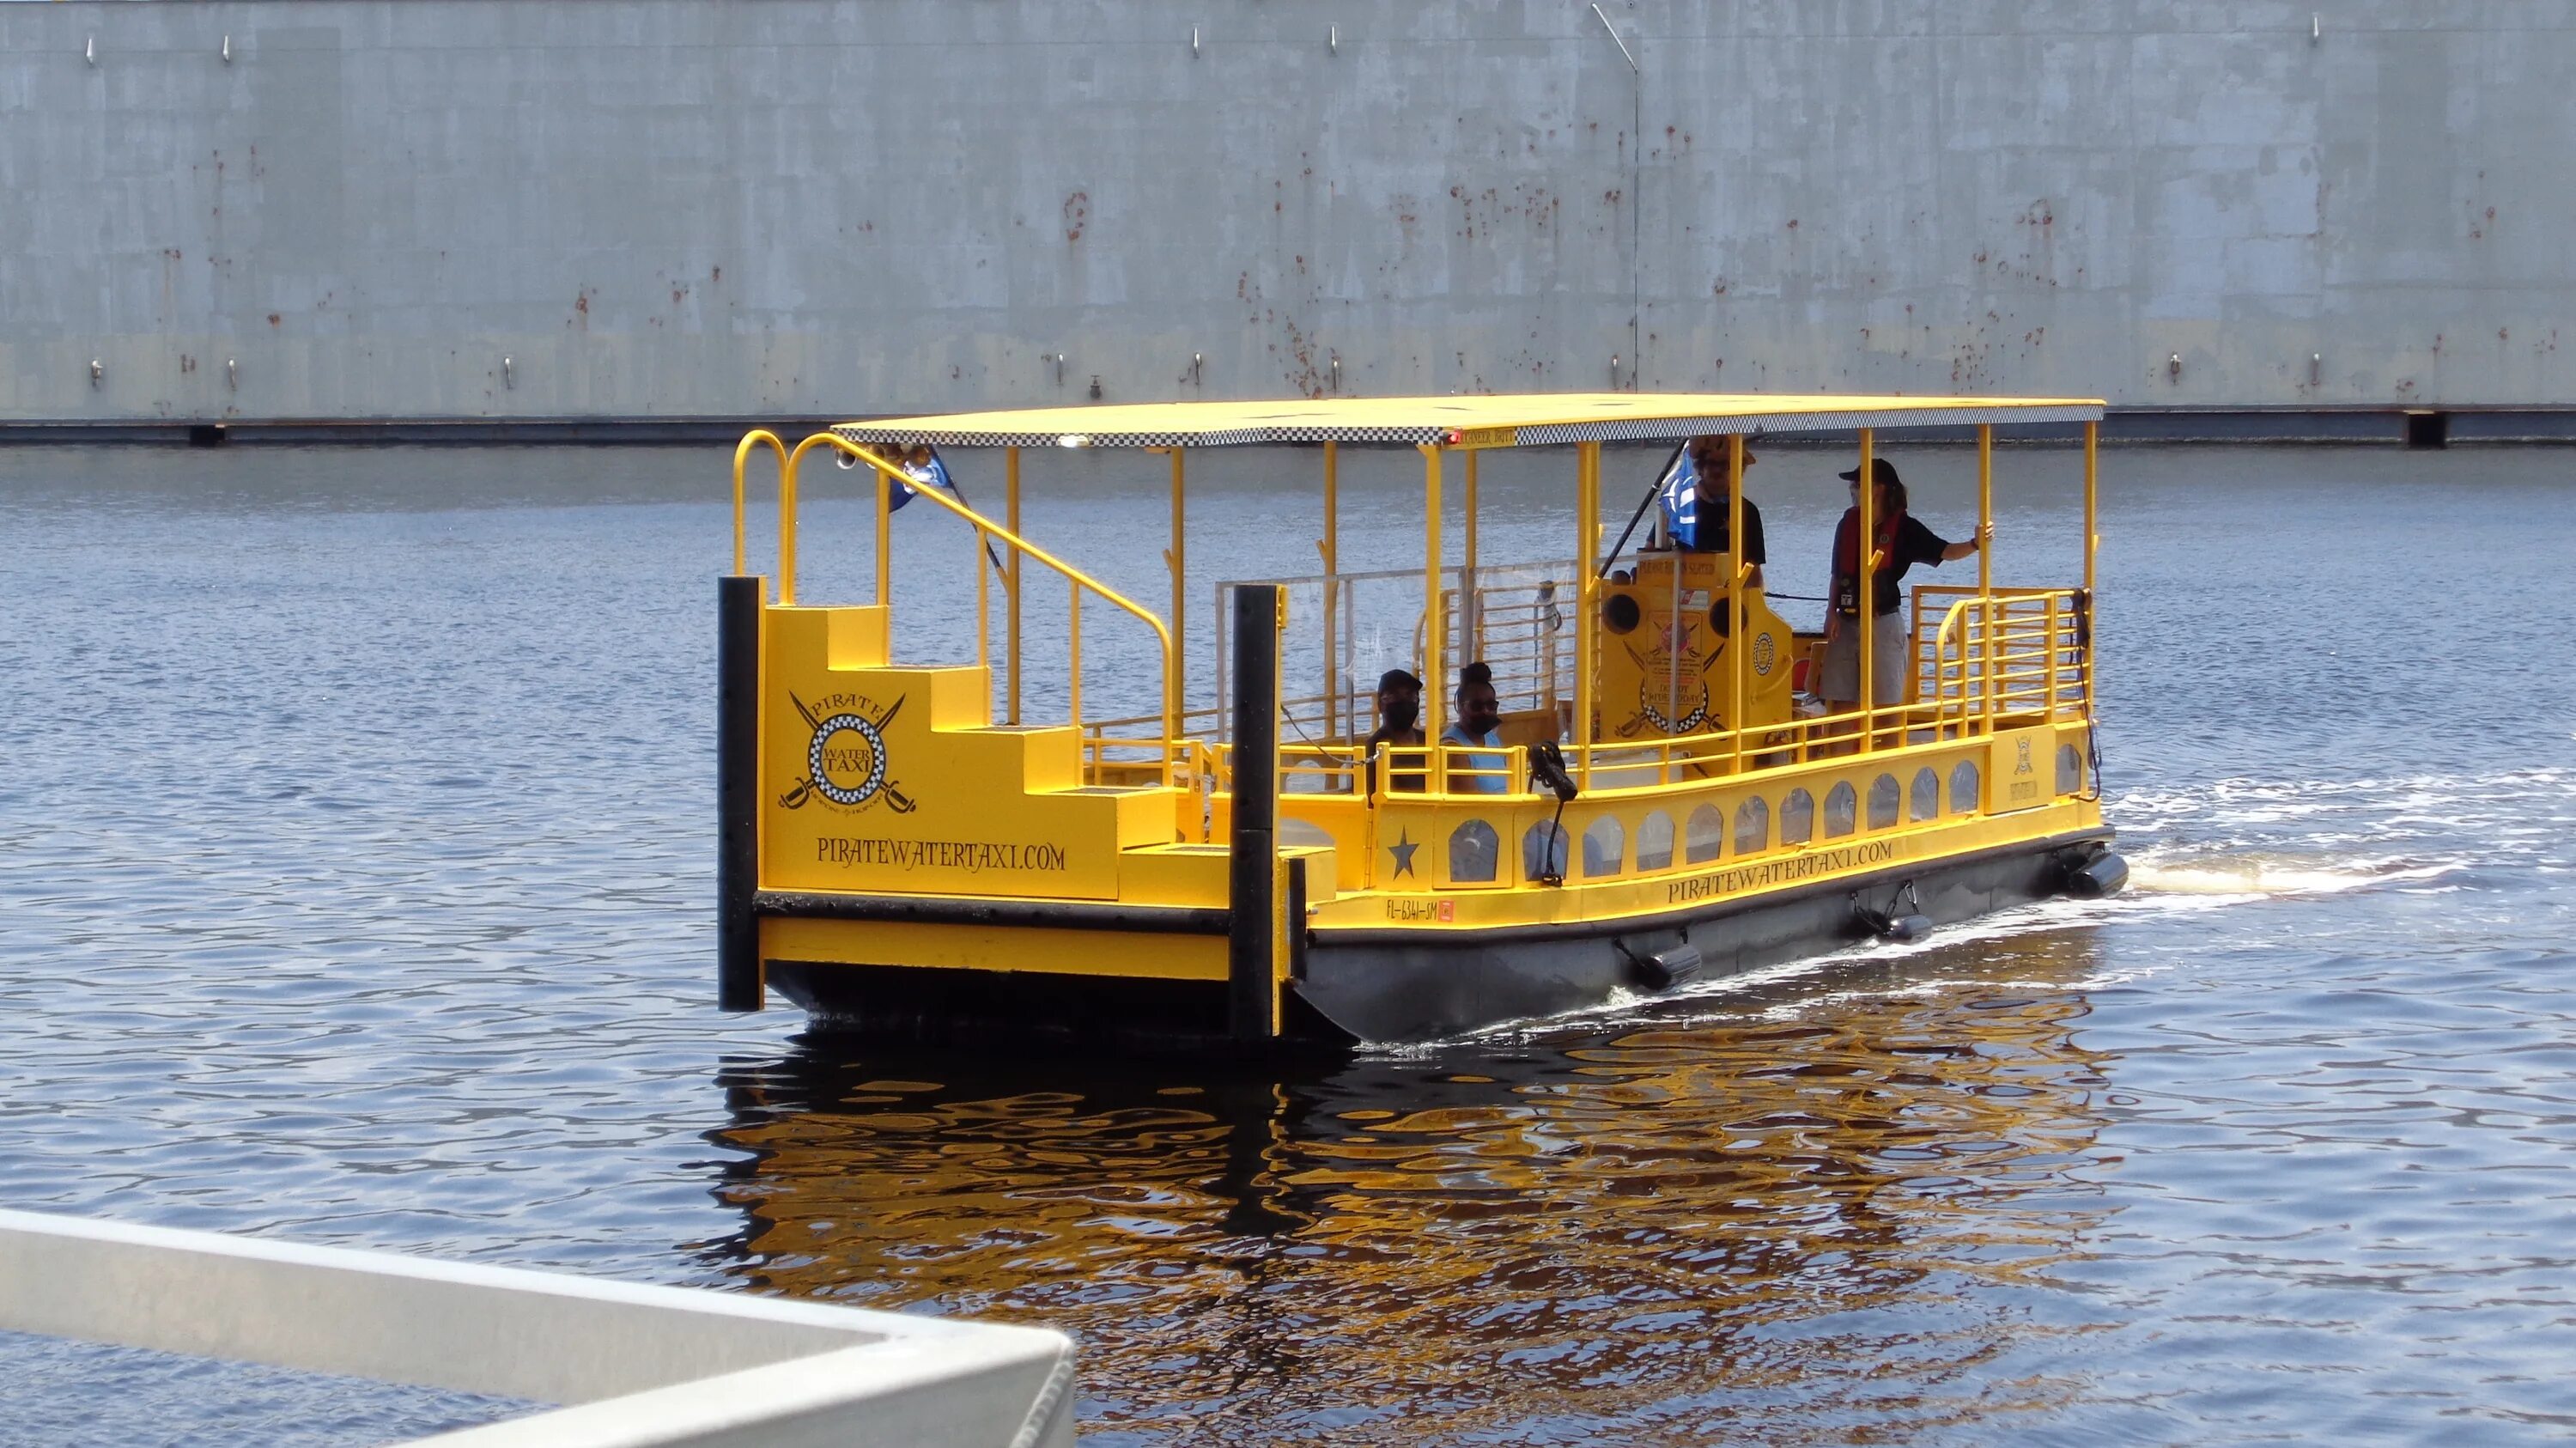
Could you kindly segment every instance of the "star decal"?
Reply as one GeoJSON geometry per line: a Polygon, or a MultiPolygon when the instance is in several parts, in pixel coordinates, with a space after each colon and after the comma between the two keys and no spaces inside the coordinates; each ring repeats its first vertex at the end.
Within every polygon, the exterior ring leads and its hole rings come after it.
{"type": "Polygon", "coordinates": [[[1421,844],[1409,841],[1409,829],[1401,832],[1397,843],[1388,847],[1394,861],[1393,875],[1402,876],[1414,873],[1414,857],[1421,844]]]}

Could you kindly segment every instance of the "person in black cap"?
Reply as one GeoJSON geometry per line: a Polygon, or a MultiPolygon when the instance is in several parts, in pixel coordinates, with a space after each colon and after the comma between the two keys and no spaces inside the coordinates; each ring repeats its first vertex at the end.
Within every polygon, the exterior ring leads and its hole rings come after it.
{"type": "MultiPolygon", "coordinates": [[[[1984,538],[1951,544],[1907,512],[1907,491],[1890,460],[1880,457],[1873,459],[1873,529],[1871,702],[1880,707],[1904,702],[1910,659],[1901,617],[1902,577],[1914,563],[1937,565],[1976,553],[1984,538]]],[[[1861,699],[1858,591],[1859,468],[1838,474],[1850,484],[1855,499],[1838,524],[1833,547],[1829,611],[1817,693],[1831,713],[1856,708],[1861,699]]]]}
{"type": "MultiPolygon", "coordinates": [[[[1676,546],[1685,551],[1725,552],[1730,550],[1729,468],[1726,438],[1714,434],[1696,436],[1687,444],[1695,494],[1691,522],[1683,523],[1676,518],[1671,529],[1676,546]]],[[[1750,586],[1763,587],[1762,566],[1768,562],[1762,513],[1748,495],[1742,506],[1745,540],[1741,562],[1751,565],[1750,586]]],[[[1743,455],[1743,466],[1748,474],[1757,459],[1748,444],[1743,455]]]]}
{"type": "MultiPolygon", "coordinates": [[[[1376,695],[1379,723],[1366,742],[1367,778],[1371,793],[1375,791],[1378,755],[1386,745],[1420,747],[1427,741],[1419,723],[1422,683],[1407,670],[1396,668],[1385,671],[1378,682],[1376,695]]],[[[1389,789],[1401,792],[1420,792],[1424,787],[1424,775],[1417,771],[1402,771],[1390,774],[1389,789]]]]}

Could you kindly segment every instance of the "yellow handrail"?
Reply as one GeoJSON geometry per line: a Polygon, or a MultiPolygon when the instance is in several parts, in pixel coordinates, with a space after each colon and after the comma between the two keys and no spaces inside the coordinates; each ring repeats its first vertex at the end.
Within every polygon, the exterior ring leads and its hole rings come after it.
{"type": "Polygon", "coordinates": [[[892,486],[906,486],[915,498],[928,500],[966,520],[978,530],[978,552],[983,551],[987,539],[996,538],[1058,572],[1074,587],[1071,678],[1073,726],[1079,730],[1080,666],[1079,595],[1085,588],[1146,623],[1155,631],[1161,654],[1162,676],[1163,781],[1172,784],[1171,742],[1179,737],[1178,660],[1170,630],[1156,615],[1101,582],[935,488],[922,485],[884,459],[829,431],[809,436],[787,456],[782,475],[781,553],[781,603],[793,604],[796,479],[804,453],[817,446],[829,446],[870,467],[878,476],[878,542],[876,603],[890,605],[890,521],[892,486]]]}
{"type": "MultiPolygon", "coordinates": [[[[1940,617],[1932,646],[1957,649],[1955,691],[1865,710],[1639,741],[1563,747],[1570,765],[1580,755],[1598,771],[1653,772],[1654,783],[1599,786],[1584,793],[1613,798],[1708,777],[1697,771],[1738,751],[1778,757],[1792,768],[1836,758],[1855,732],[1892,733],[1902,741],[1914,730],[1929,729],[1941,745],[1992,734],[2008,711],[2057,720],[2080,711],[2090,699],[2090,654],[2075,645],[2070,590],[2017,587],[1982,596],[1965,589],[1940,617]]],[[[1442,743],[1384,747],[1375,791],[1362,790],[1368,748],[1355,740],[1282,746],[1282,756],[1306,755],[1307,763],[1283,770],[1334,780],[1320,794],[1459,804],[1491,797],[1451,787],[1450,780],[1474,778],[1502,779],[1510,796],[1529,794],[1526,747],[1459,746],[1442,743]],[[1503,753],[1507,768],[1471,767],[1464,757],[1474,753],[1503,753]],[[1389,790],[1394,773],[1425,776],[1420,789],[1389,790]]],[[[1216,788],[1230,790],[1230,753],[1218,751],[1216,788]]],[[[1727,774],[1747,774],[1740,764],[1727,774]]]]}
{"type": "Polygon", "coordinates": [[[744,436],[738,444],[734,455],[732,475],[733,491],[733,573],[737,576],[744,574],[746,562],[745,501],[745,476],[748,457],[756,445],[766,443],[777,456],[781,469],[783,498],[788,454],[783,441],[767,429],[755,429],[744,436]]]}

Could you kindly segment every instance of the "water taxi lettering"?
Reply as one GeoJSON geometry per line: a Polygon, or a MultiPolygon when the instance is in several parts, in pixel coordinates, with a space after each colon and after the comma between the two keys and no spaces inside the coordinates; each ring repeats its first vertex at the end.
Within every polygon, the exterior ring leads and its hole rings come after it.
{"type": "Polygon", "coordinates": [[[906,702],[901,696],[881,708],[862,694],[836,693],[811,706],[791,692],[788,698],[813,731],[806,750],[806,771],[778,801],[781,808],[798,809],[817,798],[840,810],[862,810],[882,800],[898,814],[909,814],[918,804],[890,777],[890,760],[885,733],[906,702]]]}
{"type": "Polygon", "coordinates": [[[1390,898],[1385,902],[1386,918],[1391,921],[1407,923],[1452,923],[1455,918],[1455,902],[1450,900],[1427,900],[1390,898]]]}
{"type": "Polygon", "coordinates": [[[1816,851],[1736,867],[1693,878],[1672,881],[1668,886],[1668,903],[1682,903],[1794,882],[1847,869],[1889,862],[1895,857],[1894,841],[1880,840],[1834,849],[1816,851]]]}
{"type": "Polygon", "coordinates": [[[903,839],[899,838],[826,836],[817,838],[817,863],[845,866],[881,866],[907,870],[926,868],[980,873],[987,870],[1061,873],[1067,869],[1066,850],[1060,844],[903,839]]]}

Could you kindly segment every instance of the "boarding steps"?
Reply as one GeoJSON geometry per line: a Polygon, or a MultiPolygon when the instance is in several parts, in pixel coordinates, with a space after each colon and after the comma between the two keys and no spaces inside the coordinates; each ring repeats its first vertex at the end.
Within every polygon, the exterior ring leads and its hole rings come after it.
{"type": "Polygon", "coordinates": [[[771,890],[957,895],[1203,906],[1225,901],[1225,849],[1200,842],[1202,804],[1196,790],[1162,785],[1093,785],[1082,778],[1083,740],[1074,726],[993,723],[989,665],[911,666],[890,661],[882,609],[861,607],[767,609],[764,658],[766,800],[775,804],[791,786],[815,727],[806,716],[847,708],[870,718],[893,710],[884,729],[887,791],[864,807],[840,808],[825,802],[766,810],[761,886],[771,890]],[[836,842],[863,840],[860,852],[836,842]]]}

